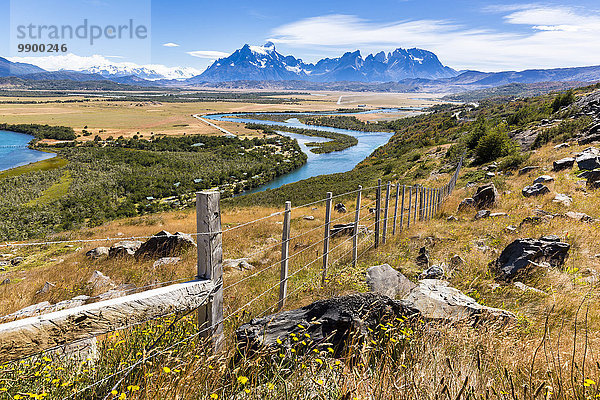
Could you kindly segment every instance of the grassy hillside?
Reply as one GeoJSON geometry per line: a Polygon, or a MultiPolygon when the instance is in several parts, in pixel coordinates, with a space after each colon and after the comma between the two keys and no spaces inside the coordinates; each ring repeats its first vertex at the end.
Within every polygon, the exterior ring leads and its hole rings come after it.
{"type": "MultiPolygon", "coordinates": [[[[506,104],[493,102],[471,110],[466,106],[454,106],[405,122],[397,122],[397,132],[393,139],[351,172],[315,178],[271,191],[225,201],[222,217],[225,229],[263,217],[260,222],[223,233],[224,258],[248,257],[254,271],[225,270],[225,315],[238,310],[225,324],[227,344],[223,354],[208,354],[199,340],[184,340],[198,331],[192,314],[176,321],[172,316],[101,338],[98,361],[66,361],[60,357],[39,358],[4,366],[0,372],[2,396],[8,399],[29,394],[62,398],[107,378],[76,398],[285,399],[593,399],[599,395],[600,369],[600,312],[597,306],[600,277],[600,244],[596,222],[585,222],[566,216],[567,211],[583,212],[597,219],[600,191],[586,189],[577,176],[577,169],[552,172],[552,162],[585,149],[572,140],[569,147],[556,149],[552,142],[542,144],[533,152],[518,151],[506,133],[518,129],[551,129],[539,120],[576,114],[576,110],[552,109],[556,94],[506,104]],[[300,338],[293,351],[278,349],[244,358],[235,348],[233,332],[241,323],[273,311],[277,296],[280,225],[282,200],[292,200],[294,205],[321,198],[328,189],[340,193],[359,185],[370,186],[378,179],[441,186],[453,171],[455,158],[467,149],[468,160],[456,190],[432,221],[414,225],[389,239],[379,250],[366,251],[355,268],[350,265],[345,238],[334,239],[329,279],[321,283],[319,261],[301,270],[318,256],[318,245],[289,260],[291,273],[298,272],[289,283],[288,309],[303,306],[314,300],[342,294],[366,291],[364,276],[367,267],[388,263],[415,282],[420,271],[415,261],[420,246],[428,246],[433,263],[446,262],[458,254],[465,264],[447,269],[449,283],[483,304],[512,311],[518,318],[515,324],[501,328],[482,325],[450,325],[417,320],[390,321],[336,358],[327,346],[313,346],[309,337],[300,338]],[[509,243],[518,238],[535,238],[553,233],[572,245],[566,265],[558,268],[534,268],[518,278],[533,291],[497,279],[489,265],[509,243]],[[493,181],[501,196],[491,211],[508,215],[474,221],[474,209],[457,212],[458,203],[488,181],[493,181]],[[541,174],[553,175],[550,192],[540,197],[523,197],[521,190],[541,174]],[[143,364],[136,364],[146,348],[165,350],[143,364]],[[569,194],[573,201],[568,207],[554,201],[555,193],[569,194]],[[491,178],[483,168],[497,160],[501,171],[491,178]],[[528,165],[540,168],[520,176],[511,170],[528,165]],[[532,224],[523,221],[542,212],[547,216],[532,224]],[[131,373],[112,376],[115,371],[135,365],[131,373]],[[246,303],[271,287],[275,288],[250,304],[246,303]],[[498,152],[488,151],[498,142],[498,152]],[[481,155],[492,157],[482,164],[481,155]]],[[[141,285],[195,275],[195,252],[184,253],[178,265],[154,268],[151,261],[88,260],[83,253],[98,244],[90,243],[78,248],[58,245],[10,250],[25,258],[20,265],[9,267],[10,284],[0,286],[0,308],[10,312],[43,299],[54,302],[82,294],[98,294],[87,280],[98,269],[118,283],[141,285]],[[37,293],[47,280],[56,284],[46,292],[37,293]]],[[[64,238],[140,236],[160,230],[194,232],[195,216],[191,209],[120,220],[60,236],[64,238]]],[[[322,202],[292,211],[292,237],[291,247],[296,252],[322,240],[323,206],[322,202]]],[[[353,219],[353,195],[338,199],[348,206],[348,214],[334,216],[344,223],[353,219]]],[[[364,225],[371,225],[373,216],[365,209],[360,213],[364,225]]],[[[372,190],[366,191],[363,204],[368,207],[374,200],[372,190]]],[[[566,136],[553,138],[561,141],[579,132],[576,128],[566,136]]]]}

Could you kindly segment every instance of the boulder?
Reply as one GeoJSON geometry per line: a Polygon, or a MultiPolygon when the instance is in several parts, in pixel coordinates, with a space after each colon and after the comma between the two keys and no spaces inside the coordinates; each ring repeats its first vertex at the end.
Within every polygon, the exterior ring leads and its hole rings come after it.
{"type": "Polygon", "coordinates": [[[554,198],[552,202],[558,203],[566,207],[571,206],[573,201],[571,197],[565,194],[563,194],[557,193],[554,198]]]}
{"type": "Polygon", "coordinates": [[[580,170],[593,170],[600,167],[600,159],[598,155],[590,152],[584,152],[576,158],[577,165],[580,170]]]}
{"type": "Polygon", "coordinates": [[[86,256],[93,259],[97,259],[105,256],[108,257],[109,255],[109,248],[107,247],[97,247],[93,249],[92,249],[87,252],[86,251],[86,256]]]}
{"type": "Polygon", "coordinates": [[[355,294],[317,301],[304,307],[260,318],[256,318],[236,329],[236,337],[239,349],[243,351],[255,351],[267,347],[276,348],[280,346],[290,347],[293,342],[291,333],[298,337],[303,337],[307,334],[310,338],[309,345],[314,346],[326,342],[340,354],[345,346],[350,341],[353,334],[368,335],[369,330],[376,330],[379,324],[404,316],[413,316],[416,312],[402,303],[380,294],[370,293],[355,294]]]}
{"type": "Polygon", "coordinates": [[[573,166],[575,162],[575,158],[570,157],[566,157],[559,160],[554,161],[553,164],[553,169],[554,171],[558,171],[566,169],[571,169],[573,166]]]}
{"type": "Polygon", "coordinates": [[[596,189],[600,186],[599,181],[600,183],[600,169],[595,169],[590,171],[586,171],[585,174],[579,174],[581,175],[585,175],[586,183],[587,187],[591,189],[596,189]]]}
{"type": "Polygon", "coordinates": [[[421,247],[419,250],[419,254],[416,258],[416,264],[420,267],[425,269],[429,267],[430,262],[429,253],[428,249],[425,247],[421,247]]]}
{"type": "Polygon", "coordinates": [[[565,143],[567,142],[563,143],[562,143],[554,146],[553,148],[557,150],[561,150],[559,149],[570,147],[569,143],[565,143]]]}
{"type": "Polygon", "coordinates": [[[354,223],[350,223],[346,224],[334,224],[332,228],[330,230],[330,236],[332,237],[343,236],[352,236],[354,233],[354,223]]]}
{"type": "Polygon", "coordinates": [[[338,203],[334,205],[334,210],[338,212],[339,213],[346,213],[347,211],[346,206],[342,203],[338,203]]]}
{"type": "Polygon", "coordinates": [[[315,217],[310,215],[306,215],[302,217],[304,218],[302,219],[311,221],[315,220],[315,217]]]}
{"type": "Polygon", "coordinates": [[[466,198],[462,200],[458,207],[458,212],[470,207],[474,207],[475,203],[474,199],[472,198],[466,198]]]}
{"type": "Polygon", "coordinates": [[[88,281],[88,282],[92,284],[93,289],[108,287],[114,287],[115,285],[111,279],[110,278],[99,271],[96,270],[92,275],[88,281]]]}
{"type": "Polygon", "coordinates": [[[569,211],[565,213],[565,216],[570,219],[583,222],[593,222],[594,218],[584,213],[580,212],[569,211]]]}
{"type": "Polygon", "coordinates": [[[433,265],[422,272],[419,276],[419,280],[426,279],[442,279],[445,275],[445,264],[441,263],[443,264],[437,265],[433,265]]]}
{"type": "Polygon", "coordinates": [[[134,241],[127,240],[114,243],[109,250],[109,257],[116,258],[134,256],[136,252],[142,244],[142,242],[136,240],[134,241]]]}
{"type": "Polygon", "coordinates": [[[255,267],[251,265],[248,258],[242,258],[238,259],[227,259],[223,260],[223,267],[226,268],[235,268],[241,270],[239,271],[255,269],[253,268],[255,267]]]}
{"type": "Polygon", "coordinates": [[[467,321],[474,324],[481,323],[487,323],[503,325],[516,320],[515,316],[511,313],[504,310],[489,307],[481,305],[472,298],[464,294],[457,289],[448,286],[448,282],[430,279],[419,281],[419,285],[405,298],[400,301],[406,309],[414,310],[418,312],[420,317],[427,320],[439,320],[449,322],[460,322],[467,321]]]}
{"type": "Polygon", "coordinates": [[[473,197],[474,202],[474,206],[479,209],[486,207],[492,206],[498,201],[499,195],[493,183],[491,183],[486,185],[479,187],[473,197]]]}
{"type": "Polygon", "coordinates": [[[522,168],[518,171],[519,176],[520,175],[523,175],[535,170],[539,169],[541,167],[537,166],[527,166],[522,168]]]}
{"type": "Polygon", "coordinates": [[[50,282],[46,281],[42,288],[36,292],[37,295],[42,294],[48,293],[52,288],[56,286],[56,285],[50,282]]]}
{"type": "Polygon", "coordinates": [[[542,175],[540,176],[534,180],[534,184],[539,183],[545,183],[554,181],[554,177],[553,177],[549,175],[542,175]]]}
{"type": "Polygon", "coordinates": [[[172,234],[166,231],[161,231],[153,236],[141,245],[135,252],[135,258],[156,257],[168,257],[193,247],[196,247],[196,243],[190,235],[179,232],[172,234]]]}
{"type": "Polygon", "coordinates": [[[540,263],[546,262],[555,267],[563,265],[568,255],[570,244],[561,242],[559,237],[554,235],[550,235],[535,239],[530,238],[524,239],[518,239],[514,241],[505,248],[497,259],[491,263],[491,266],[497,270],[499,277],[505,280],[511,280],[519,273],[527,269],[531,266],[539,266],[540,263]]]}
{"type": "Polygon", "coordinates": [[[388,264],[385,264],[377,266],[373,266],[367,269],[366,276],[366,281],[370,292],[381,294],[393,298],[407,295],[416,285],[407,278],[403,274],[396,270],[388,264]]]}
{"type": "Polygon", "coordinates": [[[153,268],[159,268],[168,265],[172,265],[176,264],[180,262],[181,258],[177,257],[163,257],[153,263],[153,268]]]}
{"type": "Polygon", "coordinates": [[[528,186],[524,187],[522,191],[523,196],[527,197],[536,196],[542,195],[550,192],[550,189],[546,186],[541,183],[535,183],[535,184],[528,186]]]}
{"type": "Polygon", "coordinates": [[[474,220],[478,220],[482,219],[487,218],[490,216],[491,212],[488,210],[481,210],[477,212],[474,217],[474,220]]]}

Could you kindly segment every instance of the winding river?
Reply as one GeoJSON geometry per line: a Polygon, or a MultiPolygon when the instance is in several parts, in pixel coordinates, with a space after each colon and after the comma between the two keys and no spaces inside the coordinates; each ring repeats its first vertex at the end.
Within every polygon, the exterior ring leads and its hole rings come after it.
{"type": "Polygon", "coordinates": [[[0,130],[0,171],[6,170],[55,157],[57,154],[28,149],[28,144],[34,137],[30,135],[8,131],[0,130]]]}
{"type": "MultiPolygon", "coordinates": [[[[320,175],[338,173],[350,171],[360,162],[370,155],[374,150],[387,142],[393,134],[389,132],[366,132],[303,124],[296,118],[291,118],[283,122],[278,122],[251,118],[252,115],[276,114],[274,113],[251,113],[242,115],[236,114],[224,114],[206,115],[202,118],[218,121],[225,121],[263,124],[284,126],[334,132],[350,135],[358,139],[358,144],[343,150],[329,153],[319,154],[312,153],[306,145],[307,142],[324,142],[330,139],[309,136],[281,131],[277,132],[283,135],[297,139],[302,150],[308,157],[306,164],[299,168],[268,183],[242,193],[244,195],[280,187],[286,184],[320,175]]],[[[418,111],[421,109],[380,109],[361,112],[357,114],[378,113],[393,113],[401,111],[418,111]]],[[[345,114],[343,113],[300,113],[296,115],[317,115],[321,116],[328,115],[345,114]]]]}

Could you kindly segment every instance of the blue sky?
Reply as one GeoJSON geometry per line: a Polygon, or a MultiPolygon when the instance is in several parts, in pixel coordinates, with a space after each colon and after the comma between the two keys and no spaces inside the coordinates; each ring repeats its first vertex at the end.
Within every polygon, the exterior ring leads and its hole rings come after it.
{"type": "MultiPolygon", "coordinates": [[[[419,47],[435,52],[443,63],[457,69],[475,69],[488,71],[592,65],[600,65],[600,5],[597,0],[532,2],[445,0],[314,1],[226,1],[98,0],[12,0],[0,0],[0,35],[13,39],[0,41],[0,56],[23,56],[15,51],[14,28],[15,21],[31,20],[38,24],[79,23],[84,17],[102,24],[117,23],[123,19],[132,18],[149,26],[149,37],[143,41],[104,41],[90,47],[87,43],[73,43],[68,50],[80,57],[101,56],[115,62],[131,62],[139,64],[163,64],[169,66],[187,66],[202,70],[217,57],[235,50],[245,43],[260,44],[271,38],[281,53],[294,55],[308,61],[338,56],[344,52],[359,49],[364,54],[381,50],[389,51],[398,47],[419,47]]],[[[64,59],[54,61],[57,65],[76,61],[64,59]]]]}

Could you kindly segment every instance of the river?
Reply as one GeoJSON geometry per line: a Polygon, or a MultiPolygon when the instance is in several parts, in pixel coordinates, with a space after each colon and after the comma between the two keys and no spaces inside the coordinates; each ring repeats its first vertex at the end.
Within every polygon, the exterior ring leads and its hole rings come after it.
{"type": "MultiPolygon", "coordinates": [[[[329,153],[319,154],[312,153],[305,143],[310,142],[324,142],[330,139],[309,136],[286,132],[277,132],[283,135],[297,139],[302,151],[308,155],[307,161],[303,166],[268,183],[242,193],[244,195],[275,188],[301,180],[320,175],[346,172],[352,170],[356,165],[367,157],[377,148],[389,141],[393,133],[387,132],[366,132],[303,124],[296,118],[291,118],[283,122],[249,118],[252,114],[237,115],[231,114],[218,114],[216,115],[206,115],[202,118],[218,121],[225,121],[263,124],[268,125],[276,125],[310,129],[348,134],[358,139],[358,144],[343,150],[329,153]]],[[[382,109],[378,110],[366,111],[360,113],[387,113],[405,111],[404,109],[382,109]]],[[[297,115],[334,115],[338,113],[319,114],[309,113],[300,113],[297,115]]],[[[272,113],[253,113],[257,114],[274,114],[272,113]]]]}
{"type": "Polygon", "coordinates": [[[6,170],[55,157],[56,154],[29,149],[27,145],[34,137],[30,135],[8,131],[0,130],[0,171],[6,170]]]}

